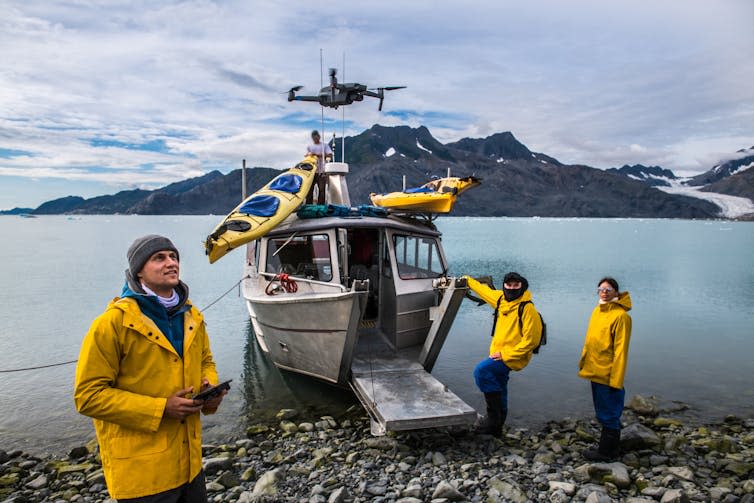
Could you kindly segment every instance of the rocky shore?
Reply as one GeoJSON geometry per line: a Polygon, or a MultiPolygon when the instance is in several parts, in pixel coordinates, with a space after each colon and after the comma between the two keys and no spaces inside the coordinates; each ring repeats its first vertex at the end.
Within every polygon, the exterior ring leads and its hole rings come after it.
{"type": "MultiPolygon", "coordinates": [[[[621,501],[633,503],[707,501],[754,503],[754,419],[729,416],[721,421],[704,425],[694,424],[682,415],[683,405],[662,406],[656,400],[635,396],[623,416],[623,457],[614,463],[587,463],[579,454],[598,437],[598,425],[590,420],[554,420],[538,431],[509,427],[501,440],[459,429],[424,430],[372,438],[368,420],[357,407],[342,417],[300,418],[295,410],[280,410],[276,423],[249,425],[246,438],[229,440],[225,445],[204,445],[204,464],[210,501],[247,503],[277,501],[311,503],[376,502],[406,503],[467,501],[484,503],[540,501],[554,503],[576,502],[601,503],[621,501]]],[[[94,442],[72,450],[66,458],[36,457],[25,453],[0,451],[0,502],[109,502],[94,442]]]]}

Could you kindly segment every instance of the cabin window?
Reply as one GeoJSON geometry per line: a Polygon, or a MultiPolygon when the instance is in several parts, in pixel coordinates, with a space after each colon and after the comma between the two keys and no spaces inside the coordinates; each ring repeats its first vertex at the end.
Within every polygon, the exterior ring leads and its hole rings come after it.
{"type": "Polygon", "coordinates": [[[445,271],[437,242],[434,238],[400,235],[394,235],[393,239],[398,272],[401,279],[417,279],[436,278],[442,276],[445,271]]]}
{"type": "Polygon", "coordinates": [[[267,243],[267,256],[266,273],[284,273],[313,280],[329,282],[332,278],[332,267],[328,234],[315,234],[317,235],[290,236],[270,238],[267,243]]]}

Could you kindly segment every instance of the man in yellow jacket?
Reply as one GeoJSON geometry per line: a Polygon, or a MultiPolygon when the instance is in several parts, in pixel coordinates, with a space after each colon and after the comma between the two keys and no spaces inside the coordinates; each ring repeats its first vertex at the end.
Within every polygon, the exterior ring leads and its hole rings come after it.
{"type": "Polygon", "coordinates": [[[484,395],[486,404],[487,414],[477,427],[478,432],[500,437],[508,413],[507,394],[507,386],[510,370],[519,371],[529,363],[534,349],[539,346],[542,333],[542,321],[532,302],[532,296],[528,289],[528,281],[518,273],[510,272],[504,276],[503,290],[499,291],[470,277],[466,277],[470,288],[484,301],[495,308],[495,321],[492,340],[489,350],[489,357],[479,363],[474,370],[474,378],[477,386],[484,395]]]}
{"type": "Polygon", "coordinates": [[[608,461],[616,459],[619,455],[621,419],[625,396],[624,383],[632,325],[632,320],[628,312],[633,308],[629,292],[620,292],[618,283],[614,278],[607,277],[598,281],[598,290],[599,302],[592,312],[579,365],[578,376],[590,380],[594,407],[597,418],[602,426],[601,438],[597,449],[588,449],[583,454],[586,459],[600,461],[608,461]]]}
{"type": "Polygon", "coordinates": [[[203,503],[207,501],[202,465],[200,412],[213,413],[221,403],[222,396],[203,402],[189,398],[193,393],[218,383],[218,379],[202,314],[188,300],[188,288],[179,278],[179,253],[171,241],[163,236],[147,235],[134,241],[127,253],[129,267],[126,271],[126,282],[121,297],[113,300],[104,313],[95,319],[83,342],[76,372],[74,399],[78,412],[93,418],[106,480],[111,497],[119,501],[203,503]]]}

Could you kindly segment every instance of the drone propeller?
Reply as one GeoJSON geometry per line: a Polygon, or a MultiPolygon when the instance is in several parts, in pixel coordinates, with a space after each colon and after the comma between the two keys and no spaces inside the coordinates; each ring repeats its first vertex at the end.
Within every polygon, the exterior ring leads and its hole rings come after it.
{"type": "Polygon", "coordinates": [[[304,86],[300,85],[298,85],[293,87],[286,93],[282,93],[288,95],[288,101],[294,101],[295,97],[295,93],[302,89],[303,89],[304,86]]]}
{"type": "Polygon", "coordinates": [[[385,87],[373,88],[369,88],[369,90],[374,90],[381,91],[379,90],[386,91],[390,91],[394,90],[403,89],[407,87],[408,86],[387,86],[385,87]]]}

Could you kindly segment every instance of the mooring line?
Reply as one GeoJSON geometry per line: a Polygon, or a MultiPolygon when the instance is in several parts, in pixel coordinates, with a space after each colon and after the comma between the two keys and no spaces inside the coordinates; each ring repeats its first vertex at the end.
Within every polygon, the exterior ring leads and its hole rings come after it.
{"type": "MultiPolygon", "coordinates": [[[[67,365],[77,363],[78,359],[68,361],[44,365],[21,368],[13,369],[0,369],[0,373],[9,373],[26,371],[42,369],[67,365]]],[[[203,313],[210,308],[227,295],[243,281],[250,278],[250,275],[246,275],[235,283],[225,292],[204,308],[199,311],[203,313]]]]}

